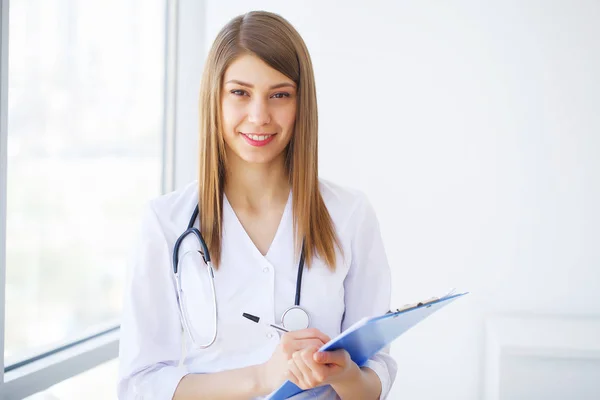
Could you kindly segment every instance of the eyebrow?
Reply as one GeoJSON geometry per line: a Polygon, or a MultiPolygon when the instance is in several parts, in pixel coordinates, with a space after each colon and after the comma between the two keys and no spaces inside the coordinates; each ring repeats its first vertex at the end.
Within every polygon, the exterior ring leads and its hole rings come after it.
{"type": "MultiPolygon", "coordinates": [[[[296,86],[293,84],[288,82],[284,82],[272,86],[268,89],[272,90],[284,87],[290,87],[295,89],[296,86]]],[[[251,88],[254,88],[254,85],[242,81],[236,80],[230,80],[225,83],[227,84],[232,83],[251,88]]]]}

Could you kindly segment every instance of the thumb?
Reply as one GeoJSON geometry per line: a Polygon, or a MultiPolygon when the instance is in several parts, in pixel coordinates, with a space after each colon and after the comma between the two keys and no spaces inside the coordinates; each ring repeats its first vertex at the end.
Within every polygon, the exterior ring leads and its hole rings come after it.
{"type": "Polygon", "coordinates": [[[313,359],[320,364],[329,364],[344,365],[345,361],[345,350],[334,350],[336,351],[331,351],[317,352],[313,355],[313,359]]]}

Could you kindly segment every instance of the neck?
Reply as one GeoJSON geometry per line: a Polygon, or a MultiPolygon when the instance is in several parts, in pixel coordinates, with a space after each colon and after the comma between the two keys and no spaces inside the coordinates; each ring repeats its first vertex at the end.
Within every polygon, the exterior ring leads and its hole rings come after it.
{"type": "Polygon", "coordinates": [[[228,154],[227,160],[226,175],[224,191],[230,204],[236,208],[246,209],[254,211],[259,211],[271,208],[287,201],[290,189],[290,184],[284,162],[284,156],[279,157],[270,163],[252,164],[246,162],[238,157],[234,154],[228,154]]]}

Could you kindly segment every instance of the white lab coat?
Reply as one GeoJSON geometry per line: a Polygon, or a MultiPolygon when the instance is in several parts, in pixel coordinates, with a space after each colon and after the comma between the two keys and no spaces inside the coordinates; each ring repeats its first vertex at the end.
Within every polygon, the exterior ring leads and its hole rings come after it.
{"type": "MultiPolygon", "coordinates": [[[[282,313],[294,303],[298,261],[294,255],[291,193],[279,226],[266,257],[261,254],[246,233],[224,195],[222,255],[220,268],[215,274],[215,284],[218,306],[218,338],[212,346],[204,350],[192,350],[189,339],[181,333],[172,263],[172,254],[175,241],[186,228],[197,200],[197,183],[193,182],[180,190],[162,196],[150,202],[143,219],[139,245],[127,279],[121,328],[118,399],[171,399],[181,378],[188,373],[210,373],[262,363],[270,358],[280,339],[278,331],[242,318],[244,312],[256,315],[272,323],[280,324],[282,313]],[[187,348],[187,356],[179,366],[182,345],[187,348]]],[[[359,192],[320,179],[320,190],[345,253],[339,256],[335,272],[331,272],[320,259],[315,259],[310,269],[304,269],[300,304],[310,315],[311,325],[333,338],[362,317],[383,314],[390,309],[390,272],[375,213],[366,197],[359,192]]],[[[203,343],[211,339],[213,327],[213,303],[206,269],[197,252],[199,246],[194,236],[189,234],[180,248],[180,268],[190,321],[203,343]]],[[[365,364],[374,370],[382,382],[382,399],[386,397],[396,375],[397,365],[385,349],[365,364]]],[[[322,387],[294,398],[335,399],[337,394],[329,387],[322,387]]]]}

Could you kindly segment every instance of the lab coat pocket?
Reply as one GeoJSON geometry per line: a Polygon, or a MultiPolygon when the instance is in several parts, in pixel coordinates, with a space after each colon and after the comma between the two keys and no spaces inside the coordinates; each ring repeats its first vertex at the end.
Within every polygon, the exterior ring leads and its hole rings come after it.
{"type": "Polygon", "coordinates": [[[200,253],[196,250],[188,250],[183,253],[180,259],[179,268],[181,277],[182,295],[182,306],[188,327],[197,345],[205,344],[210,342],[214,335],[215,326],[214,319],[215,312],[214,299],[209,272],[205,263],[200,253]]]}

